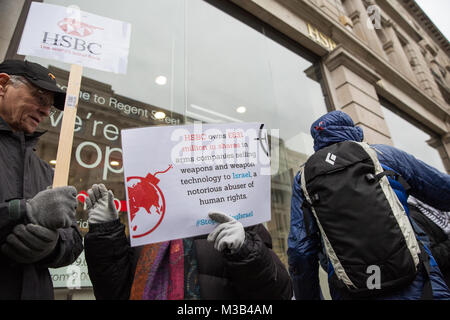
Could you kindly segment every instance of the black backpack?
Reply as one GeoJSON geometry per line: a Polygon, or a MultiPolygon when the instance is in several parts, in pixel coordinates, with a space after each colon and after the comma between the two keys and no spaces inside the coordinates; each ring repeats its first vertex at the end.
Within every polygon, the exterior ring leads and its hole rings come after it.
{"type": "Polygon", "coordinates": [[[407,214],[387,179],[388,174],[406,186],[406,182],[393,171],[384,171],[379,162],[375,150],[367,144],[351,141],[344,141],[319,150],[308,159],[302,172],[302,188],[307,209],[316,219],[327,255],[332,264],[334,271],[332,278],[334,284],[351,295],[363,297],[387,292],[410,283],[416,276],[420,259],[420,248],[407,214]]]}

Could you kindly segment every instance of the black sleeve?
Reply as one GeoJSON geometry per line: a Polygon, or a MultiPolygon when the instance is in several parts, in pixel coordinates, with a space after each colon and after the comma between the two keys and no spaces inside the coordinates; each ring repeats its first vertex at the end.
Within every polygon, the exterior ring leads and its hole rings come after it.
{"type": "Polygon", "coordinates": [[[450,271],[450,240],[448,237],[447,240],[434,245],[433,244],[431,250],[434,258],[435,258],[438,265],[441,271],[444,272],[450,271]]]}
{"type": "Polygon", "coordinates": [[[410,205],[410,215],[411,217],[427,235],[430,241],[430,249],[441,271],[450,269],[450,240],[443,230],[439,228],[436,224],[419,211],[416,207],[410,205]]]}
{"type": "Polygon", "coordinates": [[[66,266],[72,264],[76,260],[83,250],[83,242],[81,233],[75,220],[70,228],[58,229],[59,237],[58,242],[54,251],[50,255],[36,264],[40,267],[51,268],[57,268],[66,266]]]}
{"type": "Polygon", "coordinates": [[[270,235],[263,225],[258,225],[253,228],[246,229],[246,239],[239,251],[234,254],[229,253],[225,253],[227,270],[238,293],[240,299],[258,299],[267,300],[292,299],[292,286],[291,279],[286,268],[271,248],[271,240],[270,235]]]}
{"type": "MultiPolygon", "coordinates": [[[[59,236],[57,244],[53,252],[42,260],[36,263],[36,266],[44,268],[57,268],[69,265],[74,262],[81,253],[83,249],[82,235],[74,218],[71,228],[58,229],[59,236]]],[[[5,241],[7,236],[11,233],[14,227],[18,224],[26,224],[30,222],[26,217],[26,200],[22,199],[18,199],[0,204],[0,245],[5,241]]]]}
{"type": "Polygon", "coordinates": [[[18,224],[25,223],[25,217],[26,207],[25,200],[21,199],[15,202],[15,210],[9,210],[10,202],[0,203],[0,245],[6,241],[6,237],[11,233],[14,227],[18,224]]]}
{"type": "Polygon", "coordinates": [[[93,285],[94,292],[96,299],[101,300],[111,299],[116,300],[125,300],[129,299],[135,270],[135,259],[136,253],[130,246],[125,233],[125,227],[118,219],[110,222],[99,224],[89,224],[89,231],[85,237],[85,255],[88,268],[89,276],[93,285]]]}

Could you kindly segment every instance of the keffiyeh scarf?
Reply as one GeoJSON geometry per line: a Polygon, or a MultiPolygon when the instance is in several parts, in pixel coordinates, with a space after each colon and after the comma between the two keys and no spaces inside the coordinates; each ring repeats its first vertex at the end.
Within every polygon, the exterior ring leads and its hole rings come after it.
{"type": "Polygon", "coordinates": [[[423,214],[433,222],[439,227],[448,235],[450,235],[450,212],[444,212],[436,209],[426,204],[411,196],[407,199],[409,204],[414,206],[423,214]]]}

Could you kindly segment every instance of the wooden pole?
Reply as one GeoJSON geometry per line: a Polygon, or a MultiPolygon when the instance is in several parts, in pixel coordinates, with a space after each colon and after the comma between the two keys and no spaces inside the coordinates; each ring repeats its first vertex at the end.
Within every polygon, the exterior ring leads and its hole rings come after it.
{"type": "Polygon", "coordinates": [[[69,173],[71,156],[73,141],[74,128],[76,117],[81,82],[83,66],[72,63],[70,72],[67,90],[61,129],[60,133],[53,184],[53,187],[67,186],[69,173]]]}

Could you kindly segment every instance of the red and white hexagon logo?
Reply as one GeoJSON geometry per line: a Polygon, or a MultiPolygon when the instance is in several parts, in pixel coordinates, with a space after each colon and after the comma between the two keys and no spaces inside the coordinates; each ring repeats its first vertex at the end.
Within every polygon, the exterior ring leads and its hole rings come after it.
{"type": "Polygon", "coordinates": [[[91,35],[96,29],[103,30],[103,28],[98,27],[87,24],[76,19],[70,18],[64,18],[63,20],[59,21],[57,25],[59,26],[61,30],[68,34],[79,37],[83,37],[91,35]]]}

